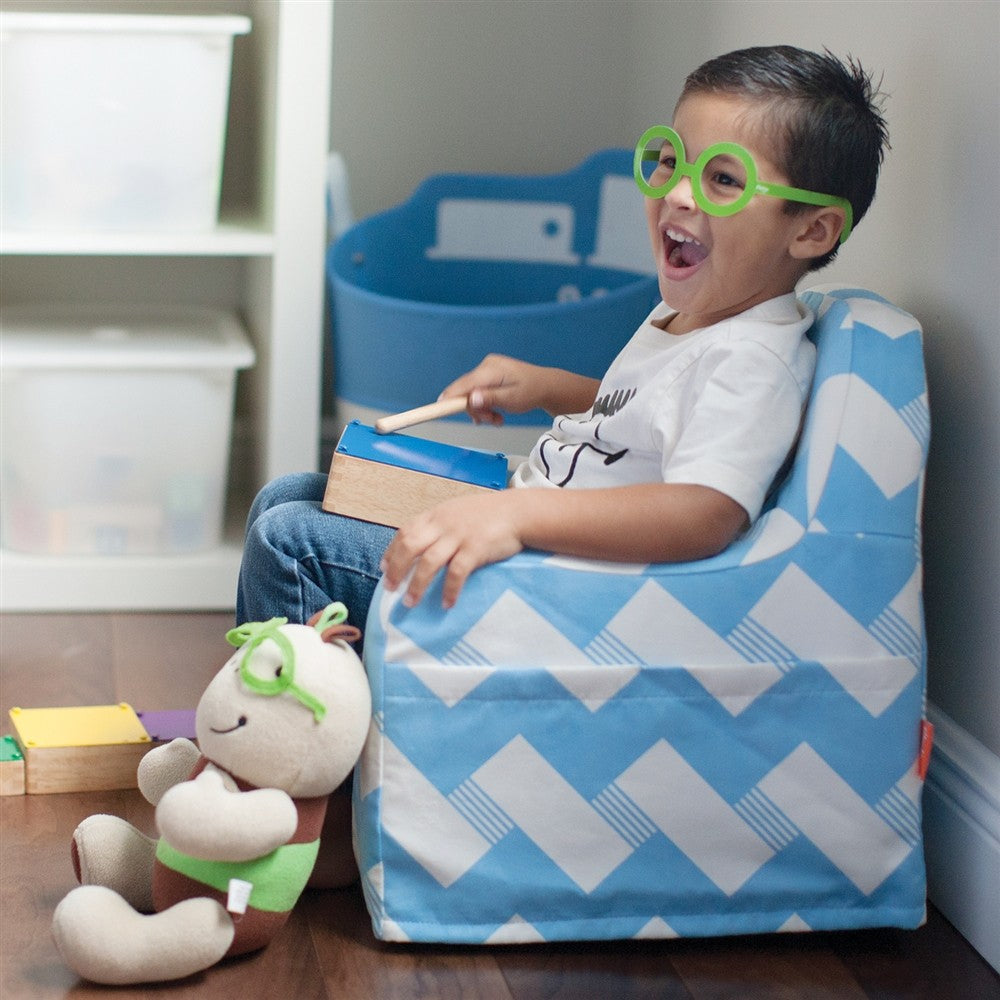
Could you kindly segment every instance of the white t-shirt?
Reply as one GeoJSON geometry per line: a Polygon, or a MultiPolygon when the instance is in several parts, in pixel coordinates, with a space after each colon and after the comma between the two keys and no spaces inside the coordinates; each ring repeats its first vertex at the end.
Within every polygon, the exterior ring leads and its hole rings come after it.
{"type": "Polygon", "coordinates": [[[813,321],[813,315],[791,292],[758,305],[729,320],[679,336],[661,328],[674,311],[662,303],[656,307],[617,357],[602,380],[593,409],[587,413],[559,416],[512,476],[512,486],[593,488],[661,481],[709,486],[739,502],[752,520],[758,516],[768,491],[796,439],[815,364],[815,349],[805,336],[813,321]]]}

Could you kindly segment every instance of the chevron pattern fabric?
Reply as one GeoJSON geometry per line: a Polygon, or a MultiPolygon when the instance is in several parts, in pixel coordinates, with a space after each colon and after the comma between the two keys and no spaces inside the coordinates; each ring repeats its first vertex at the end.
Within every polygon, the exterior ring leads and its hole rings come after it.
{"type": "Polygon", "coordinates": [[[926,646],[922,614],[920,513],[929,424],[920,327],[912,317],[865,290],[829,287],[802,295],[816,312],[817,374],[792,472],[751,532],[721,555],[698,563],[642,566],[589,562],[528,552],[473,574],[457,606],[443,615],[433,592],[413,610],[379,588],[369,617],[365,653],[376,715],[355,779],[355,844],[375,933],[385,940],[484,943],[714,935],[921,924],[925,900],[918,743],[924,708],[926,646]]]}

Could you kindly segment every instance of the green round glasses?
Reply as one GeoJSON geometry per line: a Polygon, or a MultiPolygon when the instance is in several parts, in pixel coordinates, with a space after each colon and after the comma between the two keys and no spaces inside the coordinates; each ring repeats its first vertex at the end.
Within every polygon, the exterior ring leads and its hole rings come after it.
{"type": "Polygon", "coordinates": [[[835,206],[844,209],[845,219],[839,242],[844,243],[852,232],[853,214],[850,202],[845,198],[762,181],[758,177],[756,165],[748,150],[734,142],[720,142],[707,147],[692,164],[687,161],[683,142],[677,132],[668,126],[657,125],[648,129],[637,142],[634,157],[634,179],[643,194],[651,198],[663,198],[685,177],[690,178],[693,200],[703,212],[716,217],[728,217],[740,212],[756,194],[769,195],[816,206],[835,206]]]}

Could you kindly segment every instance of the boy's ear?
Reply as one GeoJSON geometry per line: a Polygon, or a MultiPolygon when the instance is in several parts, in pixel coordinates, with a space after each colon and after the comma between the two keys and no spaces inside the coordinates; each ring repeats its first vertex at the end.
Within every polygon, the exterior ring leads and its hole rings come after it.
{"type": "Polygon", "coordinates": [[[789,249],[792,257],[798,259],[810,259],[824,256],[837,245],[846,220],[844,208],[836,206],[828,206],[805,212],[798,216],[802,224],[796,231],[791,245],[789,249]]]}

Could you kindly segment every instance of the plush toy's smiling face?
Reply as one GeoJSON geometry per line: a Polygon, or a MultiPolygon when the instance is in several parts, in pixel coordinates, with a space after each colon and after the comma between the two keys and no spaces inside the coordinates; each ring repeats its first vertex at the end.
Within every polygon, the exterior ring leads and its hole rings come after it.
{"type": "Polygon", "coordinates": [[[204,692],[197,709],[196,730],[202,753],[228,772],[256,786],[280,788],[296,798],[326,795],[341,783],[354,765],[368,730],[371,712],[370,691],[360,660],[344,640],[325,642],[311,626],[275,624],[268,632],[259,632],[232,655],[204,692]]]}

